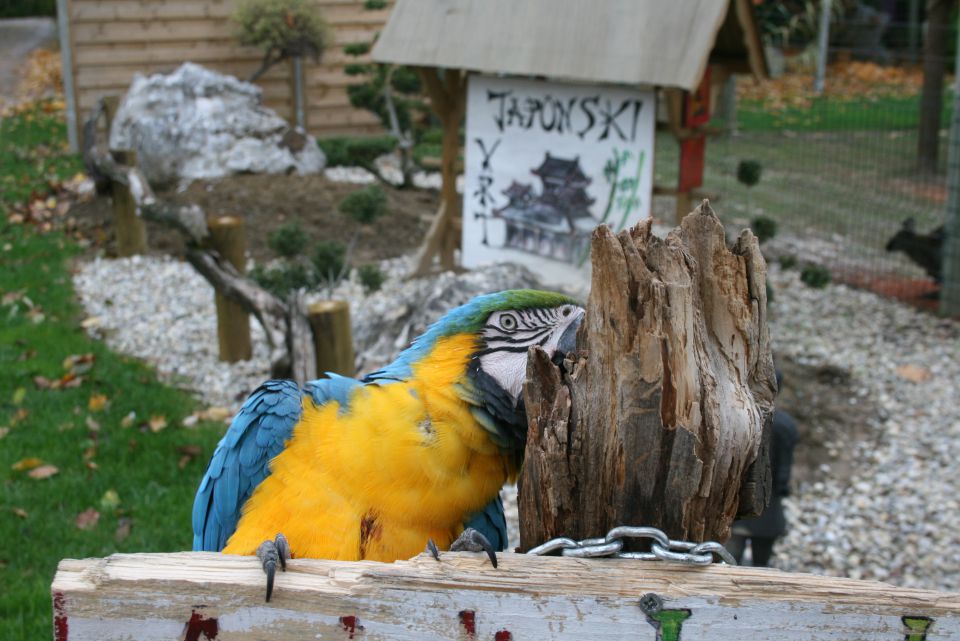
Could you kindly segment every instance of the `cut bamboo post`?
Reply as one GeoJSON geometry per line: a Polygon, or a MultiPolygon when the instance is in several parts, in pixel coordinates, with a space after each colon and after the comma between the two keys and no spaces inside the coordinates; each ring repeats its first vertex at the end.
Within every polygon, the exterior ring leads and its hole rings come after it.
{"type": "MultiPolygon", "coordinates": [[[[233,362],[248,360],[252,357],[252,349],[249,314],[239,305],[219,293],[215,294],[220,361],[233,362]]],[[[224,216],[210,221],[208,226],[210,235],[209,241],[211,248],[218,252],[221,256],[243,275],[245,268],[246,234],[244,220],[238,217],[224,216]]]]}
{"type": "MultiPolygon", "coordinates": [[[[145,224],[142,218],[138,215],[136,202],[127,185],[117,181],[111,181],[111,197],[114,216],[114,228],[117,246],[117,254],[121,257],[127,257],[146,253],[147,245],[145,224]]],[[[128,166],[135,166],[137,161],[136,151],[130,150],[112,150],[111,154],[116,162],[128,166]]]]}
{"type": "Polygon", "coordinates": [[[934,641],[960,638],[960,595],[906,588],[875,582],[715,565],[702,567],[655,561],[562,558],[501,554],[499,568],[491,568],[484,554],[442,553],[439,563],[427,555],[393,563],[292,559],[285,572],[278,573],[271,602],[264,603],[264,574],[256,557],[184,552],[172,554],[117,554],[105,559],[61,560],[52,588],[54,639],[60,641],[140,641],[167,639],[234,641],[260,639],[287,641],[306,639],[342,640],[529,641],[544,639],[587,641],[618,639],[645,641],[761,641],[806,640],[934,641]]]}
{"type": "Polygon", "coordinates": [[[311,304],[308,308],[308,317],[313,333],[316,351],[317,374],[321,376],[329,372],[351,377],[355,374],[355,364],[349,308],[347,301],[331,300],[311,304]]]}

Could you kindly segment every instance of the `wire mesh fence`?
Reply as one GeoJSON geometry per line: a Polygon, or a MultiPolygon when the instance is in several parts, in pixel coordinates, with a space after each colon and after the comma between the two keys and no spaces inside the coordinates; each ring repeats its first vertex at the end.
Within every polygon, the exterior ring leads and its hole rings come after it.
{"type": "MultiPolygon", "coordinates": [[[[782,76],[757,86],[750,78],[738,80],[736,114],[719,114],[713,124],[733,130],[708,142],[704,191],[717,197],[716,207],[732,226],[745,226],[761,218],[775,221],[778,234],[767,244],[771,257],[829,267],[833,279],[901,298],[924,300],[935,306],[947,197],[946,160],[953,95],[953,45],[957,36],[953,25],[939,25],[950,47],[936,61],[946,69],[936,101],[939,123],[932,123],[935,156],[920,151],[921,121],[932,117],[922,109],[923,67],[922,43],[934,27],[914,22],[894,23],[887,14],[875,12],[858,21],[846,17],[831,40],[824,92],[813,92],[816,54],[813,44],[784,59],[782,76]],[[759,181],[751,187],[738,180],[738,169],[744,161],[755,161],[761,168],[759,181]]],[[[657,183],[675,184],[676,147],[665,133],[658,143],[657,183]]],[[[771,49],[776,67],[778,49],[771,49]]]]}

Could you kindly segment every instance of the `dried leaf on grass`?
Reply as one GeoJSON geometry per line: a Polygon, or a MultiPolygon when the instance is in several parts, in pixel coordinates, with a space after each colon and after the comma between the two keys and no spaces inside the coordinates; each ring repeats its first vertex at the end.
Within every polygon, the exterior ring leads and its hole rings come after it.
{"type": "Polygon", "coordinates": [[[14,463],[11,467],[12,470],[17,471],[21,471],[30,470],[43,464],[42,458],[34,457],[28,457],[14,463]]]}
{"type": "Polygon", "coordinates": [[[91,530],[97,526],[100,518],[100,514],[98,511],[91,507],[78,514],[75,520],[75,524],[77,528],[86,531],[91,530]]]}
{"type": "Polygon", "coordinates": [[[118,519],[118,524],[114,536],[115,542],[119,543],[128,538],[132,528],[132,519],[128,517],[122,517],[118,519]]]}
{"type": "Polygon", "coordinates": [[[29,471],[28,476],[34,479],[40,480],[49,478],[59,473],[59,468],[53,465],[45,464],[46,465],[41,465],[29,471]]]}
{"type": "Polygon", "coordinates": [[[168,423],[166,417],[161,415],[155,415],[151,416],[147,424],[151,432],[156,433],[161,431],[167,427],[168,423]]]}

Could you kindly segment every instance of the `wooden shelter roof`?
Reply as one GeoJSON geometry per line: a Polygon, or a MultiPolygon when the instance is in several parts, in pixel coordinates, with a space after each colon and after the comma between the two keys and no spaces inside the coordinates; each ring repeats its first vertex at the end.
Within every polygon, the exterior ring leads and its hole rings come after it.
{"type": "Polygon", "coordinates": [[[762,46],[750,0],[510,0],[399,0],[373,50],[373,60],[410,65],[531,76],[541,76],[576,81],[672,87],[694,90],[699,83],[710,60],[765,78],[767,71],[762,46]]]}

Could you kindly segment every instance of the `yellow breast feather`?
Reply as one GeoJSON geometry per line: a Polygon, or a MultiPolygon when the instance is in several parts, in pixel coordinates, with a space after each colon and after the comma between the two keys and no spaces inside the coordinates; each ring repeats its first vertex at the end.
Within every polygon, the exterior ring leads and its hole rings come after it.
{"type": "Polygon", "coordinates": [[[343,412],[336,402],[319,407],[305,400],[302,417],[284,451],[271,462],[271,474],[259,485],[245,506],[237,528],[223,552],[252,555],[259,544],[281,532],[289,539],[293,556],[350,560],[363,559],[391,561],[421,553],[429,537],[444,549],[458,536],[465,517],[485,506],[516,471],[475,420],[468,405],[453,390],[464,378],[469,358],[476,348],[474,336],[462,335],[440,339],[431,354],[414,365],[411,380],[359,387],[343,412]]]}

